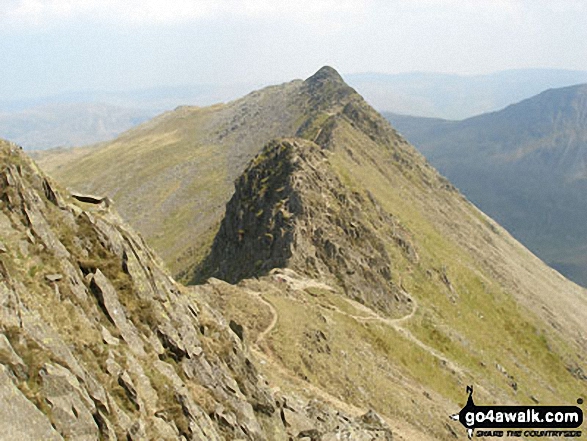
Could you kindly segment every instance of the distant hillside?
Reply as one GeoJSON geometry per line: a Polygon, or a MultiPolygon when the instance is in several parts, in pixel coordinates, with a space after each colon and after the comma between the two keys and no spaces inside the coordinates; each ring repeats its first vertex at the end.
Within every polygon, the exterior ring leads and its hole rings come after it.
{"type": "Polygon", "coordinates": [[[587,82],[587,72],[551,69],[524,69],[506,71],[483,75],[463,75],[432,73],[376,74],[369,73],[345,75],[349,84],[357,89],[373,106],[382,111],[428,117],[437,117],[451,119],[461,119],[487,112],[499,110],[511,104],[533,96],[549,88],[558,88],[587,82]]]}
{"type": "Polygon", "coordinates": [[[126,108],[154,110],[160,112],[172,109],[180,105],[190,104],[202,106],[230,100],[237,98],[254,88],[255,84],[202,84],[179,86],[158,86],[147,88],[116,91],[98,90],[85,90],[66,92],[48,96],[16,99],[6,99],[0,100],[0,113],[13,113],[39,107],[81,104],[88,103],[102,103],[110,106],[126,108]]]}
{"type": "Polygon", "coordinates": [[[547,262],[575,281],[587,286],[587,175],[587,84],[546,91],[503,110],[457,122],[386,114],[387,119],[424,153],[431,162],[474,202],[547,262]]]}
{"type": "Polygon", "coordinates": [[[154,116],[157,112],[141,109],[126,108],[102,104],[61,104],[57,105],[46,105],[13,112],[0,113],[0,137],[8,139],[22,146],[26,149],[44,149],[63,146],[69,147],[90,144],[108,140],[154,116]]]}
{"type": "Polygon", "coordinates": [[[64,93],[52,96],[26,99],[0,101],[0,136],[22,145],[26,150],[88,145],[113,139],[123,132],[159,114],[187,104],[201,106],[205,106],[238,98],[253,88],[250,84],[216,85],[203,84],[191,86],[155,87],[144,89],[113,92],[105,91],[83,91],[64,93]]]}

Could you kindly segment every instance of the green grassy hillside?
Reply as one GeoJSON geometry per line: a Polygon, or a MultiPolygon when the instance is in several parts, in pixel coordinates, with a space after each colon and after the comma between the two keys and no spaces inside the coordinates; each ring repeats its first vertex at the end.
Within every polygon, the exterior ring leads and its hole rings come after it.
{"type": "Polygon", "coordinates": [[[248,322],[268,375],[285,388],[304,382],[308,388],[361,409],[372,407],[396,428],[406,423],[410,429],[398,431],[404,436],[414,429],[411,439],[453,439],[453,428],[444,418],[463,401],[463,386],[474,383],[479,403],[572,403],[587,392],[584,378],[585,354],[585,291],[560,276],[513,239],[506,231],[472,205],[357,95],[350,96],[342,111],[321,122],[320,137],[280,139],[267,144],[236,183],[236,190],[199,278],[215,275],[248,291],[248,302],[235,292],[223,297],[221,309],[244,322],[256,312],[270,307],[275,322],[266,321],[269,332],[259,333],[248,322]]]}

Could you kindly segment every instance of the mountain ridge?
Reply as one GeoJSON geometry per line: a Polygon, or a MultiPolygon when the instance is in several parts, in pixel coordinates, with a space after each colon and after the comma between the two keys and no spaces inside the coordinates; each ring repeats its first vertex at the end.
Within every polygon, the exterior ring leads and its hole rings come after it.
{"type": "MultiPolygon", "coordinates": [[[[377,227],[382,228],[385,221],[395,230],[401,229],[390,216],[386,216],[374,199],[364,199],[360,194],[347,191],[336,175],[329,171],[327,154],[318,144],[299,138],[271,141],[253,161],[235,185],[236,191],[227,206],[227,211],[211,251],[199,270],[200,275],[194,280],[204,280],[212,276],[235,283],[243,279],[265,275],[275,268],[290,268],[310,278],[325,278],[338,283],[351,298],[370,305],[391,315],[405,315],[411,300],[398,286],[391,282],[391,261],[384,244],[367,221],[361,215],[361,211],[371,210],[385,217],[377,227]],[[326,208],[326,214],[321,213],[323,204],[326,208]],[[250,256],[255,256],[256,260],[252,262],[250,256]]],[[[394,237],[415,260],[418,256],[405,235],[394,231],[394,237]]]]}
{"type": "MultiPolygon", "coordinates": [[[[176,275],[185,278],[202,257],[198,250],[210,246],[222,215],[223,205],[213,201],[219,193],[228,200],[233,182],[244,169],[249,160],[277,133],[281,136],[316,136],[318,125],[328,118],[329,107],[340,106],[340,102],[356,93],[346,85],[338,74],[325,69],[305,82],[296,80],[281,86],[269,86],[228,104],[220,104],[208,108],[182,107],[162,115],[122,135],[112,143],[91,148],[76,150],[75,159],[67,161],[67,150],[51,156],[52,152],[36,155],[38,160],[51,166],[51,158],[57,158],[55,173],[57,177],[66,176],[69,185],[78,186],[77,190],[105,194],[117,202],[117,194],[121,194],[120,209],[123,216],[130,219],[158,250],[176,275]],[[162,208],[146,217],[147,207],[139,198],[126,198],[125,188],[131,188],[141,194],[164,186],[169,187],[157,197],[156,207],[162,208]],[[152,160],[138,182],[123,164],[143,153],[146,158],[145,149],[152,160]],[[214,216],[200,215],[193,223],[187,214],[195,211],[196,203],[204,204],[202,212],[211,212],[214,216]],[[193,188],[205,190],[200,201],[188,201],[193,188]],[[184,236],[172,237],[165,232],[176,230],[178,220],[183,224],[184,236]],[[193,157],[207,156],[207,160],[196,163],[183,157],[185,150],[193,157]],[[88,185],[87,176],[101,175],[94,181],[98,186],[88,185]],[[119,145],[132,145],[123,153],[119,150],[119,145]],[[89,157],[101,157],[105,159],[98,164],[89,157]],[[196,244],[190,244],[189,237],[196,237],[196,244]],[[117,162],[121,164],[113,170],[111,165],[117,162]],[[108,177],[116,172],[115,182],[108,177]],[[200,181],[195,180],[194,176],[202,177],[200,181]],[[117,161],[109,160],[117,155],[117,161]]],[[[128,165],[131,170],[137,166],[128,165]]]]}
{"type": "MultiPolygon", "coordinates": [[[[207,175],[202,168],[192,179],[209,179],[210,187],[199,187],[186,194],[186,202],[199,201],[188,214],[192,221],[212,207],[228,205],[213,212],[218,223],[198,261],[210,263],[196,276],[210,283],[192,288],[234,322],[231,328],[251,344],[261,372],[281,390],[304,390],[355,409],[373,408],[402,439],[453,439],[456,433],[446,417],[462,406],[464,384],[475,384],[479,402],[496,404],[569,403],[584,389],[587,310],[585,290],[560,276],[512,238],[508,232],[470,203],[360,96],[343,84],[320,80],[322,97],[307,94],[308,82],[297,81],[250,94],[235,104],[207,109],[181,109],[148,126],[149,138],[142,137],[147,130],[139,129],[127,137],[84,156],[86,179],[92,180],[104,164],[122,168],[142,182],[140,163],[152,173],[174,153],[177,161],[219,164],[230,155],[237,185],[204,201],[213,188],[229,180],[230,173],[207,175]],[[181,132],[206,139],[216,133],[228,142],[221,150],[173,140],[168,149],[155,149],[148,143],[164,143],[181,132]],[[219,126],[216,117],[230,108],[230,115],[219,126]]],[[[125,188],[126,198],[113,198],[116,205],[129,200],[156,207],[157,185],[148,192],[135,194],[133,187],[125,188]]],[[[183,234],[184,224],[175,222],[170,238],[183,234]]],[[[201,244],[202,237],[183,235],[181,239],[201,244]]],[[[101,175],[100,180],[119,179],[114,173],[101,175]]]]}

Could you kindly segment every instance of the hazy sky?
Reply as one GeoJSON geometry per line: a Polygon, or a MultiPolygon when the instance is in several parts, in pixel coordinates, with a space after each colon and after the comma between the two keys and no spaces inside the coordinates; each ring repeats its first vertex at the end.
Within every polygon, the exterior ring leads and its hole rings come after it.
{"type": "Polygon", "coordinates": [[[268,83],[306,77],[326,63],[345,73],[373,71],[391,73],[414,71],[431,71],[473,74],[516,68],[545,67],[587,70],[587,0],[301,0],[291,1],[267,0],[0,0],[0,100],[53,94],[65,91],[94,89],[121,90],[163,85],[186,85],[202,83],[268,83]]]}

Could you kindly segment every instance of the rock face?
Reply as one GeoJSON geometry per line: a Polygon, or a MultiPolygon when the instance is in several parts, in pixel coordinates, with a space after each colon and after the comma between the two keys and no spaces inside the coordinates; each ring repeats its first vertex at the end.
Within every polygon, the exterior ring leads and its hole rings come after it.
{"type": "Polygon", "coordinates": [[[201,270],[202,277],[213,276],[234,283],[246,278],[268,274],[271,269],[288,267],[311,278],[327,278],[340,284],[351,298],[371,305],[390,314],[404,314],[409,302],[401,289],[392,283],[390,257],[380,236],[383,231],[406,245],[406,252],[415,252],[408,248],[407,236],[396,220],[382,211],[373,198],[366,198],[344,185],[333,171],[329,159],[329,152],[313,142],[300,138],[271,141],[253,161],[235,185],[235,194],[227,206],[226,214],[212,249],[201,270]]]}
{"type": "Polygon", "coordinates": [[[373,427],[358,419],[343,426],[335,423],[341,414],[326,406],[320,415],[302,403],[296,412],[306,422],[303,428],[281,416],[282,404],[286,398],[271,391],[252,363],[247,348],[222,317],[199,297],[197,291],[186,292],[169,277],[154,254],[134,232],[106,205],[83,205],[55,187],[15,145],[0,141],[0,236],[2,247],[0,259],[0,424],[3,428],[0,439],[78,439],[82,440],[115,439],[185,439],[208,440],[235,439],[286,439],[307,430],[310,438],[329,433],[336,438],[346,433],[359,433],[362,439],[370,439],[382,433],[391,438],[388,427],[373,427]]]}

